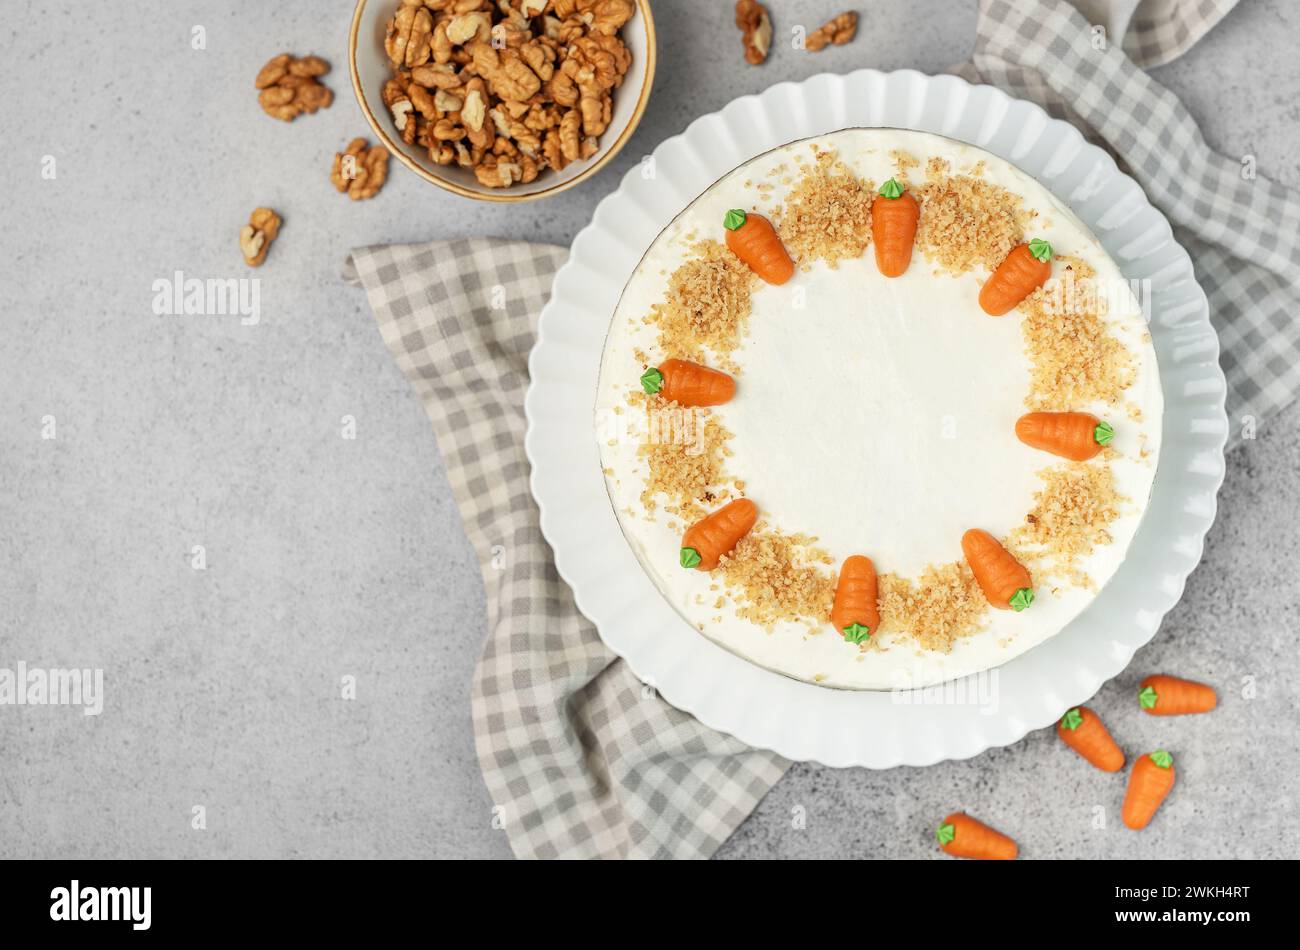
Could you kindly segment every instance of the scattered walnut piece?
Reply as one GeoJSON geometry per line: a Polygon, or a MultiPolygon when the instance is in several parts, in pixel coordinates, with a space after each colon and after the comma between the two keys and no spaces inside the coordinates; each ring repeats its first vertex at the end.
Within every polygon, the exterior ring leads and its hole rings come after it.
{"type": "Polygon", "coordinates": [[[766,7],[755,0],[738,0],[735,9],[735,21],[737,28],[743,31],[742,42],[746,61],[752,65],[762,64],[770,51],[773,29],[769,13],[766,7]]]}
{"type": "Polygon", "coordinates": [[[256,77],[255,85],[259,91],[259,104],[268,115],[286,122],[291,121],[304,112],[313,113],[332,104],[333,93],[318,81],[318,77],[329,71],[329,64],[316,55],[296,59],[290,54],[284,53],[274,57],[266,63],[256,77]]]}
{"type": "Polygon", "coordinates": [[[382,97],[404,142],[426,148],[432,162],[471,169],[481,184],[494,188],[532,182],[546,167],[559,171],[569,163],[593,156],[599,149],[598,137],[608,130],[613,114],[613,96],[633,61],[618,32],[636,14],[636,0],[402,0],[388,26],[386,49],[392,71],[382,97]]]}
{"type": "Polygon", "coordinates": [[[253,267],[260,266],[264,261],[270,245],[278,235],[281,224],[281,219],[276,212],[268,208],[260,207],[251,212],[249,223],[241,228],[239,242],[246,264],[253,267]]]}
{"type": "Polygon", "coordinates": [[[370,199],[377,194],[386,180],[389,157],[389,151],[380,144],[368,148],[366,139],[358,137],[352,140],[344,152],[335,155],[331,172],[331,180],[339,192],[346,192],[352,200],[370,199]]]}
{"type": "Polygon", "coordinates": [[[805,42],[806,49],[813,52],[820,51],[828,45],[845,45],[854,39],[856,32],[859,15],[851,10],[838,15],[807,36],[805,42]]]}

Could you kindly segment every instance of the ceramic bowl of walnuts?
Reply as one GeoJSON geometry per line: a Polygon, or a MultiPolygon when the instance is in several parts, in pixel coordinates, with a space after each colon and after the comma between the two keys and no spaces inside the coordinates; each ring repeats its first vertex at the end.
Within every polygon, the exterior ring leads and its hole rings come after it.
{"type": "Polygon", "coordinates": [[[493,201],[525,201],[555,194],[588,179],[612,158],[630,137],[642,115],[651,90],[655,64],[655,34],[649,0],[358,0],[350,31],[349,62],[353,87],[365,116],[377,136],[399,160],[429,182],[465,197],[493,201]]]}

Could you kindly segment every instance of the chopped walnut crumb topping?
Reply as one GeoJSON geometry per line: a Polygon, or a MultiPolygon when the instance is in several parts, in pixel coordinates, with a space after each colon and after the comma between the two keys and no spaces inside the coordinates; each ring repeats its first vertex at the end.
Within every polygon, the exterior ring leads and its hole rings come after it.
{"type": "Polygon", "coordinates": [[[909,632],[923,648],[948,652],[958,638],[969,636],[979,631],[982,619],[988,609],[988,602],[965,560],[926,568],[918,579],[914,580],[887,573],[879,577],[879,606],[881,613],[881,632],[909,632]]]}
{"type": "Polygon", "coordinates": [[[732,453],[727,444],[733,435],[708,408],[683,407],[637,390],[628,393],[628,402],[642,414],[638,454],[647,461],[646,484],[639,499],[647,512],[656,511],[660,497],[665,498],[664,511],[690,522],[698,520],[720,505],[739,495],[744,486],[725,472],[725,460],[732,453]]]}
{"type": "Polygon", "coordinates": [[[920,167],[920,162],[916,157],[909,153],[900,149],[892,149],[889,154],[895,165],[898,171],[895,177],[901,181],[905,179],[908,172],[912,169],[920,167]]]}
{"type": "Polygon", "coordinates": [[[1031,364],[1031,388],[1025,404],[1032,410],[1062,410],[1098,401],[1114,405],[1120,401],[1122,392],[1132,385],[1136,371],[1129,352],[1101,318],[1105,298],[1094,293],[1094,270],[1082,260],[1065,256],[1056,257],[1055,277],[1020,304],[1022,334],[1031,364]]]}
{"type": "Polygon", "coordinates": [[[916,238],[917,246],[943,270],[958,275],[980,264],[992,271],[1022,239],[1026,231],[1027,217],[1021,206],[1021,199],[1006,189],[967,175],[950,176],[948,162],[933,157],[926,165],[927,182],[917,190],[921,211],[916,238]]]}
{"type": "Polygon", "coordinates": [[[829,554],[815,546],[816,539],[800,534],[787,534],[761,523],[740,541],[732,552],[720,560],[719,569],[729,589],[740,594],[738,616],[768,628],[779,621],[802,621],[819,624],[828,617],[834,597],[832,577],[816,565],[832,563],[829,554]]]}
{"type": "Polygon", "coordinates": [[[1091,581],[1079,566],[1081,559],[1091,554],[1096,548],[1112,541],[1108,526],[1120,516],[1122,506],[1129,500],[1117,490],[1110,465],[1072,463],[1044,469],[1036,473],[1044,485],[1034,496],[1036,506],[1026,517],[1025,523],[1013,530],[1007,541],[1021,559],[1034,562],[1037,572],[1065,577],[1084,586],[1091,586],[1091,581]]]}
{"type": "Polygon", "coordinates": [[[861,179],[841,161],[834,151],[817,151],[814,162],[791,190],[779,223],[779,233],[787,249],[805,271],[815,259],[823,259],[834,268],[838,261],[862,256],[871,239],[871,205],[874,194],[874,183],[861,179]]]}
{"type": "Polygon", "coordinates": [[[736,369],[729,355],[739,346],[751,312],[751,291],[757,279],[751,270],[720,242],[706,239],[694,245],[694,256],[678,267],[670,277],[665,300],[655,306],[645,320],[658,326],[658,345],[665,357],[704,361],[705,349],[716,356],[720,367],[729,371],[736,369]]]}

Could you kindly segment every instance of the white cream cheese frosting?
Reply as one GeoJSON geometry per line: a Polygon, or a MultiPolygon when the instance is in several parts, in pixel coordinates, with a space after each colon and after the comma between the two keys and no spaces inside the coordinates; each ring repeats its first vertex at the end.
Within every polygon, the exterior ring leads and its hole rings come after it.
{"type": "MultiPolygon", "coordinates": [[[[903,130],[857,129],[787,145],[736,168],[693,202],[659,235],[628,282],[609,328],[597,393],[595,426],[611,500],[626,537],[648,575],[687,622],[724,647],[770,670],[831,687],[880,689],[924,686],[998,666],[1056,634],[1096,599],[1104,611],[1104,585],[1120,566],[1148,501],[1158,458],[1163,403],[1156,360],[1140,305],[1116,265],[1082,223],[1035,180],[989,152],[941,137],[903,130]],[[648,513],[640,502],[648,463],[638,452],[641,433],[628,432],[627,394],[638,389],[645,355],[657,360],[656,327],[644,319],[664,297],[670,276],[703,237],[723,241],[722,219],[729,208],[779,209],[790,189],[798,156],[810,156],[810,145],[831,150],[857,175],[878,184],[897,174],[896,151],[921,161],[909,174],[912,186],[924,184],[928,159],[945,159],[956,174],[979,166],[981,179],[1012,191],[1034,215],[1031,235],[1049,241],[1057,253],[1086,261],[1112,302],[1102,319],[1130,356],[1135,377],[1117,404],[1071,405],[1113,422],[1116,432],[1109,461],[1116,486],[1128,500],[1108,529],[1111,540],[1079,561],[1091,585],[1053,578],[1024,612],[989,609],[981,632],[957,640],[950,651],[926,650],[905,633],[880,633],[871,651],[846,642],[827,621],[816,630],[795,621],[763,627],[738,616],[734,601],[717,607],[719,578],[678,566],[682,524],[659,508],[648,513]]],[[[959,560],[962,532],[976,526],[1001,537],[1023,522],[1043,485],[1036,472],[1063,461],[1020,443],[1013,427],[1026,408],[1031,376],[1017,311],[996,319],[982,312],[977,297],[988,272],[978,268],[956,276],[938,270],[917,247],[906,275],[890,279],[879,274],[872,251],[832,267],[819,260],[781,286],[758,286],[743,344],[731,355],[738,367],[736,397],[714,411],[731,434],[727,472],[740,478],[765,519],[786,532],[815,536],[837,566],[850,554],[867,554],[879,570],[916,578],[928,565],[959,560]]]]}

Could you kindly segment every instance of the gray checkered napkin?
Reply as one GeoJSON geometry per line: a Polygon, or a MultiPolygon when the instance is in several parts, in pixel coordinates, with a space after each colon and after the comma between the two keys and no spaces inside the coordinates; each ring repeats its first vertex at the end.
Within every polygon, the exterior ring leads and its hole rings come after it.
{"type": "MultiPolygon", "coordinates": [[[[472,717],[479,759],[502,828],[520,857],[704,857],[725,840],[784,771],[786,761],[709,730],[647,692],[628,667],[603,646],[591,624],[578,613],[540,532],[523,449],[527,357],[554,272],[566,257],[561,248],[502,240],[472,239],[356,249],[346,263],[345,278],[365,287],[382,336],[427,409],[469,539],[480,553],[487,596],[487,638],[472,689],[472,717]]],[[[1272,413],[1297,390],[1296,330],[1284,317],[1295,310],[1296,290],[1285,275],[1300,273],[1294,226],[1300,215],[1293,197],[1265,181],[1242,182],[1236,163],[1210,153],[1184,109],[1116,50],[1094,51],[1086,22],[1062,3],[990,0],[982,5],[974,68],[991,82],[1052,107],[1068,97],[1085,123],[1126,161],[1192,246],[1224,340],[1233,412],[1272,413]]],[[[1184,48],[1216,22],[1222,5],[1200,3],[1201,15],[1170,16],[1163,1],[1161,27],[1139,10],[1133,22],[1146,59],[1156,61],[1184,48]]]]}

